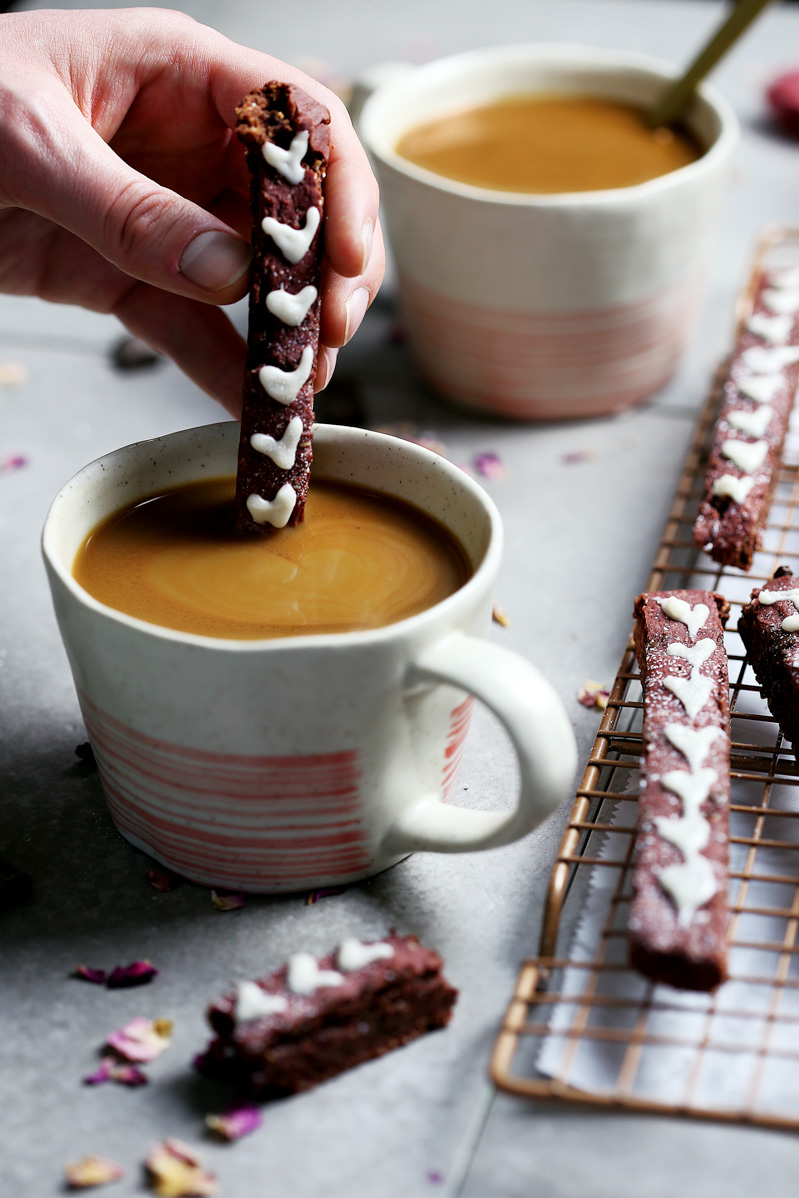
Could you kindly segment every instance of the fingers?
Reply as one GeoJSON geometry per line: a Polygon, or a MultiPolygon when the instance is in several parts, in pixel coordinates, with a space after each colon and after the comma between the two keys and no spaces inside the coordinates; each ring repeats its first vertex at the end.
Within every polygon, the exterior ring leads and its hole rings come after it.
{"type": "Polygon", "coordinates": [[[325,271],[320,335],[324,344],[331,347],[340,347],[346,344],[358,329],[368,308],[374,299],[383,277],[385,262],[385,252],[380,222],[376,225],[372,248],[365,271],[354,277],[343,277],[329,266],[325,271]]]}

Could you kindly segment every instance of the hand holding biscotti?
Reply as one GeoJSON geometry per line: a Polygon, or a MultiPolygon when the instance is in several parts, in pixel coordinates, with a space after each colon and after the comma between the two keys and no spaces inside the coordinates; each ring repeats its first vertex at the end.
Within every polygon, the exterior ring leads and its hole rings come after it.
{"type": "Polygon", "coordinates": [[[237,416],[240,410],[245,346],[219,306],[243,297],[248,284],[250,214],[244,153],[231,131],[236,105],[247,90],[275,77],[298,83],[331,110],[332,150],[326,182],[326,218],[319,388],[331,377],[336,351],[355,331],[382,278],[384,255],[377,215],[377,185],[341,101],[319,84],[268,55],[242,47],[182,14],[151,9],[125,11],[24,13],[0,16],[0,39],[4,48],[0,69],[0,290],[115,313],[130,330],[173,359],[199,385],[237,416]]]}

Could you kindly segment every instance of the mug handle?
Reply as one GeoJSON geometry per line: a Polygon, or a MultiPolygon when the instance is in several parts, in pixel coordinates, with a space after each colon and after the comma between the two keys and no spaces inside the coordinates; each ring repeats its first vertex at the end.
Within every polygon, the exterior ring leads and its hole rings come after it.
{"type": "Polygon", "coordinates": [[[495,713],[508,731],[520,763],[521,785],[517,805],[512,811],[491,812],[471,810],[445,804],[436,796],[426,796],[411,805],[389,829],[382,848],[392,854],[420,851],[457,852],[498,847],[523,837],[568,795],[577,764],[576,742],[562,702],[550,683],[521,656],[489,641],[455,631],[424,651],[410,667],[405,681],[410,685],[432,681],[450,683],[470,691],[495,713]]]}

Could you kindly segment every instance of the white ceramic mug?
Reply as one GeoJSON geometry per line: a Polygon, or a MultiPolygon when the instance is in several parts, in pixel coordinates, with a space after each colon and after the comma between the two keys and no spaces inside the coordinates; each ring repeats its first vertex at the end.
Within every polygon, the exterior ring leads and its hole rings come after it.
{"type": "Polygon", "coordinates": [[[70,573],[76,552],[90,531],[113,511],[168,487],[235,473],[239,427],[228,423],[187,431],[119,449],[87,466],[66,485],[53,502],[43,533],[43,549],[57,617],[112,816],[123,835],[173,870],[204,884],[256,892],[281,892],[352,881],[386,868],[414,850],[461,851],[499,846],[523,836],[567,795],[577,761],[572,729],[554,689],[523,658],[479,637],[490,619],[492,589],[500,560],[502,532],[497,508],[479,486],[455,466],[424,448],[376,433],[338,426],[316,426],[313,472],[408,500],[443,523],[463,545],[474,571],[467,583],[445,600],[409,619],[372,631],[252,641],[209,638],[160,627],[118,612],[93,599],[70,573]],[[469,722],[473,693],[494,710],[511,735],[520,763],[521,789],[515,809],[490,813],[445,805],[453,787],[469,722]]]}
{"type": "Polygon", "coordinates": [[[396,142],[413,126],[506,96],[537,92],[583,94],[649,107],[676,73],[667,63],[637,54],[566,45],[539,44],[486,49],[439,60],[394,77],[376,89],[363,107],[358,126],[376,167],[411,350],[422,373],[440,392],[459,403],[490,414],[529,420],[592,416],[621,409],[651,395],[668,380],[696,316],[717,214],[737,136],[737,124],[731,109],[714,90],[702,84],[686,115],[686,123],[707,149],[699,160],[661,177],[627,188],[557,195],[518,194],[479,188],[439,176],[398,156],[396,142]]]}

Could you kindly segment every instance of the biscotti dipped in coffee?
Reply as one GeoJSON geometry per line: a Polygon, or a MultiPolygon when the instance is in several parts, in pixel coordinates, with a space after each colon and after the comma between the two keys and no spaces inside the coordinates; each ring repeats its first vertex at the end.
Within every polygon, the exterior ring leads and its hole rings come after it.
{"type": "Polygon", "coordinates": [[[319,338],[321,270],[324,208],[323,182],[330,148],[329,111],[294,84],[272,82],[246,96],[237,109],[236,133],[246,148],[251,181],[253,261],[251,277],[247,353],[236,491],[236,528],[243,533],[264,533],[302,521],[312,454],[313,397],[319,338]]]}
{"type": "Polygon", "coordinates": [[[799,377],[799,270],[771,270],[762,274],[756,286],[751,312],[740,330],[723,392],[722,407],[713,433],[702,498],[694,528],[695,543],[718,562],[748,570],[761,543],[781,462],[783,446],[799,377]]]}
{"type": "Polygon", "coordinates": [[[799,756],[799,577],[793,575],[788,567],[779,567],[770,583],[752,591],[751,602],[743,607],[738,624],[738,629],[760,686],[763,697],[787,740],[791,742],[795,754],[799,756]]]}
{"type": "Polygon", "coordinates": [[[722,636],[730,605],[719,595],[708,591],[677,590],[641,594],[635,601],[635,645],[643,685],[643,752],[633,874],[633,897],[628,920],[631,964],[647,977],[682,989],[713,991],[726,978],[727,886],[729,839],[729,767],[730,753],[728,664],[722,636]]]}
{"type": "Polygon", "coordinates": [[[345,939],[335,952],[320,959],[306,953],[296,953],[280,970],[258,981],[240,983],[235,991],[216,1000],[208,1009],[208,1019],[217,1035],[199,1064],[204,1072],[239,1085],[255,1098],[271,1098],[308,1089],[358,1064],[377,1057],[449,1022],[457,991],[442,977],[442,961],[436,952],[421,945],[414,936],[401,937],[393,933],[378,943],[363,943],[354,939],[345,939]]]}

